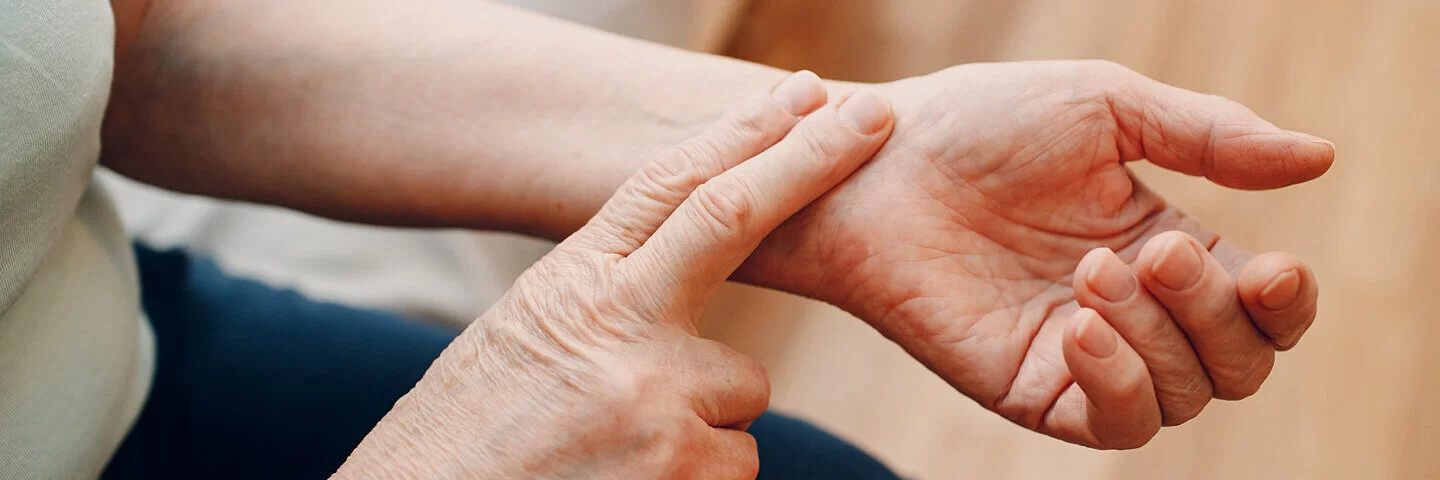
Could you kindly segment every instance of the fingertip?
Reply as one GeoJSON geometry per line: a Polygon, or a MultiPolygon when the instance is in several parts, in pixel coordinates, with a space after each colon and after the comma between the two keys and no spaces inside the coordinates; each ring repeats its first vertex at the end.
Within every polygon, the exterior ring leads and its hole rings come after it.
{"type": "Polygon", "coordinates": [[[863,135],[874,135],[889,126],[893,117],[893,112],[889,101],[872,89],[864,88],[845,98],[837,108],[841,122],[853,130],[863,135]]]}
{"type": "MultiPolygon", "coordinates": [[[[683,271],[686,279],[710,284],[728,278],[773,230],[787,219],[842,182],[875,155],[886,139],[894,118],[887,100],[871,90],[862,90],[835,107],[821,109],[794,123],[793,129],[780,133],[781,140],[694,186],[678,203],[629,258],[663,257],[665,262],[647,262],[670,271],[683,271]]],[[[736,121],[746,131],[760,131],[764,129],[736,121]]],[[[775,113],[780,109],[768,101],[765,106],[775,113]]],[[[804,73],[792,75],[792,80],[809,78],[804,73]]]]}
{"type": "Polygon", "coordinates": [[[1323,138],[1302,132],[1294,131],[1290,131],[1291,135],[1309,145],[1306,149],[1310,155],[1308,155],[1322,173],[1327,170],[1332,165],[1336,155],[1336,147],[1334,143],[1323,138]]]}
{"type": "Polygon", "coordinates": [[[1173,291],[1183,291],[1198,283],[1203,276],[1205,265],[1203,247],[1190,236],[1178,231],[1168,231],[1160,234],[1150,240],[1142,249],[1141,258],[1142,272],[1146,273],[1148,282],[1173,291]]]}
{"type": "Polygon", "coordinates": [[[1116,119],[1122,131],[1137,132],[1155,124],[1170,134],[1151,137],[1132,133],[1128,136],[1138,139],[1138,146],[1122,149],[1126,160],[1143,157],[1161,167],[1191,175],[1202,175],[1218,184],[1233,188],[1254,190],[1278,188],[1311,180],[1323,174],[1334,159],[1334,144],[1314,136],[1280,129],[1240,103],[1216,96],[1205,95],[1146,79],[1140,95],[1122,95],[1111,98],[1120,114],[1116,119]],[[1182,115],[1154,115],[1149,112],[1186,112],[1182,115]]]}
{"type": "Polygon", "coordinates": [[[1237,280],[1238,293],[1256,325],[1272,339],[1278,349],[1285,350],[1293,347],[1314,320],[1318,295],[1318,285],[1310,268],[1293,255],[1281,252],[1272,252],[1255,257],[1242,268],[1237,280]]]}
{"type": "Polygon", "coordinates": [[[1270,252],[1254,257],[1242,267],[1237,279],[1237,286],[1242,297],[1253,298],[1260,304],[1271,310],[1282,310],[1293,305],[1293,300],[1297,299],[1303,292],[1314,288],[1313,272],[1304,262],[1294,255],[1286,252],[1270,252]],[[1292,302],[1283,302],[1286,296],[1292,302]]]}
{"type": "Polygon", "coordinates": [[[826,103],[828,94],[821,79],[811,71],[803,70],[791,74],[777,84],[771,91],[771,97],[780,106],[792,115],[801,116],[808,114],[826,103]]]}
{"type": "Polygon", "coordinates": [[[1083,279],[1083,288],[1093,293],[1100,299],[1110,303],[1121,303],[1133,297],[1138,290],[1138,281],[1130,267],[1126,264],[1110,248],[1097,248],[1088,253],[1077,268],[1084,276],[1076,276],[1083,279]]]}
{"type": "Polygon", "coordinates": [[[1113,254],[1113,250],[1107,247],[1097,247],[1088,251],[1077,265],[1077,270],[1079,270],[1086,265],[1091,265],[1103,259],[1108,254],[1113,254]]]}
{"type": "Polygon", "coordinates": [[[1105,248],[1095,248],[1086,253],[1076,265],[1072,278],[1072,288],[1076,293],[1077,300],[1083,306],[1088,306],[1087,301],[1092,295],[1080,295],[1084,292],[1094,293],[1094,285],[1099,274],[1097,268],[1103,257],[1105,248]]]}
{"type": "Polygon", "coordinates": [[[1318,144],[1329,146],[1333,151],[1334,143],[1330,141],[1320,137],[1303,132],[1297,131],[1289,131],[1289,133],[1298,138],[1305,141],[1318,144]]]}
{"type": "Polygon", "coordinates": [[[747,97],[703,131],[675,145],[660,150],[654,158],[629,177],[593,218],[572,237],[599,250],[626,256],[640,247],[660,226],[699,186],[771,148],[789,134],[802,117],[825,104],[827,94],[823,84],[812,72],[798,72],[783,79],[768,91],[758,91],[747,97]]]}
{"type": "Polygon", "coordinates": [[[1336,148],[1334,143],[1319,137],[1300,132],[1291,131],[1289,132],[1296,140],[1287,150],[1290,154],[1294,176],[1285,180],[1292,184],[1305,182],[1319,177],[1326,173],[1333,164],[1336,153],[1336,148]]]}
{"type": "Polygon", "coordinates": [[[1137,259],[1137,263],[1146,266],[1152,266],[1170,246],[1178,242],[1182,242],[1189,236],[1183,232],[1176,230],[1162,232],[1147,240],[1142,247],[1137,259]]]}
{"type": "MultiPolygon", "coordinates": [[[[1075,290],[1078,303],[1082,306],[1094,308],[1103,318],[1137,354],[1143,362],[1159,405],[1162,425],[1177,425],[1189,420],[1200,412],[1212,397],[1213,391],[1203,366],[1190,341],[1165,306],[1145,289],[1138,288],[1133,296],[1121,302],[1107,302],[1087,287],[1083,278],[1077,278],[1075,290]]],[[[1105,259],[1108,254],[1102,249],[1097,249],[1086,256],[1077,268],[1076,277],[1087,276],[1093,269],[1093,265],[1105,259]]],[[[1111,261],[1121,264],[1125,275],[1137,279],[1137,272],[1117,258],[1111,261]]],[[[1072,364],[1072,371],[1087,368],[1087,365],[1072,364]]]]}
{"type": "Polygon", "coordinates": [[[1293,304],[1298,298],[1301,280],[1298,273],[1294,270],[1287,270],[1277,276],[1267,285],[1261,289],[1258,295],[1258,303],[1269,310],[1282,310],[1293,304]]]}
{"type": "Polygon", "coordinates": [[[1219,184],[1229,187],[1248,190],[1261,190],[1279,188],[1306,182],[1322,176],[1332,166],[1335,155],[1335,147],[1331,142],[1308,135],[1278,129],[1271,126],[1255,127],[1256,131],[1248,132],[1244,130],[1228,134],[1228,138],[1216,142],[1213,169],[1207,173],[1207,177],[1219,184]]]}

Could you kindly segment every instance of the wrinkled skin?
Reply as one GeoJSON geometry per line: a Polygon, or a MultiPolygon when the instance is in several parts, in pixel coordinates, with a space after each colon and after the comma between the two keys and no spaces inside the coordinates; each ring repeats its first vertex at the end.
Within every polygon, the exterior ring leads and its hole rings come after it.
{"type": "Polygon", "coordinates": [[[842,181],[875,153],[890,133],[894,119],[886,98],[874,92],[861,92],[834,106],[827,104],[825,84],[811,73],[798,73],[769,92],[759,92],[702,134],[665,150],[627,181],[590,222],[525,272],[494,307],[461,334],[355,450],[333,479],[685,479],[730,480],[755,479],[759,468],[757,443],[744,429],[765,411],[769,397],[768,378],[759,363],[714,341],[697,338],[694,325],[707,299],[779,224],[842,181]]]}
{"type": "MultiPolygon", "coordinates": [[[[1064,344],[1081,311],[1073,276],[1086,253],[1100,246],[1113,249],[1149,287],[1158,264],[1136,260],[1146,243],[1180,242],[1166,231],[1179,230],[1198,240],[1228,272],[1214,279],[1240,294],[1218,300],[1248,306],[1260,328],[1245,327],[1263,341],[1256,347],[1203,358],[1208,372],[1198,372],[1193,353],[1173,354],[1158,336],[1123,335],[1137,351],[1152,341],[1146,361],[1166,424],[1178,424],[1195,415],[1212,396],[1235,399],[1252,393],[1269,372],[1275,348],[1288,348],[1314,317],[1315,286],[1308,268],[1282,253],[1255,257],[1226,243],[1137,181],[1124,162],[1143,160],[1239,189],[1275,188],[1316,178],[1330,166],[1334,146],[1315,138],[1278,129],[1233,102],[1165,86],[1103,61],[968,65],[880,86],[893,101],[897,122],[893,136],[870,164],[784,225],[745,266],[739,278],[832,302],[864,319],[966,395],[1020,425],[1071,442],[1102,448],[1134,448],[1147,442],[1161,425],[1160,417],[1120,422],[1101,420],[1067,366],[1064,344]],[[1256,297],[1271,276],[1298,271],[1302,284],[1299,302],[1281,312],[1255,312],[1256,297]],[[1236,367],[1217,375],[1216,365],[1236,367]]],[[[1111,325],[1125,319],[1105,317],[1111,325]]]]}

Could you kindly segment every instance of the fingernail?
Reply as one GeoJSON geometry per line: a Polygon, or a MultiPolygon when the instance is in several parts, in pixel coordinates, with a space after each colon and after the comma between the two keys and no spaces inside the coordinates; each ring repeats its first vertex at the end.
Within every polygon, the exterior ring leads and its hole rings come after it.
{"type": "Polygon", "coordinates": [[[1103,359],[1112,355],[1117,350],[1118,344],[1115,332],[1103,324],[1104,320],[1092,313],[1082,323],[1078,328],[1077,337],[1077,342],[1082,349],[1093,357],[1103,359]]]}
{"type": "Polygon", "coordinates": [[[1329,147],[1334,148],[1334,143],[1320,137],[1301,132],[1290,131],[1291,134],[1303,140],[1313,143],[1328,145],[1329,147]]]}
{"type": "Polygon", "coordinates": [[[839,108],[839,116],[847,126],[860,133],[867,135],[875,133],[882,129],[889,121],[891,116],[891,111],[889,103],[877,93],[867,89],[858,91],[842,102],[839,108]]]}
{"type": "Polygon", "coordinates": [[[1102,298],[1111,302],[1119,302],[1129,299],[1133,294],[1136,288],[1136,281],[1133,274],[1125,264],[1115,257],[1112,251],[1106,249],[1101,261],[1087,273],[1086,283],[1102,298]]]}
{"type": "Polygon", "coordinates": [[[1259,295],[1259,303],[1270,310],[1282,310],[1295,302],[1298,296],[1300,283],[1299,275],[1293,270],[1289,270],[1277,277],[1263,289],[1259,295]]]}
{"type": "Polygon", "coordinates": [[[1193,285],[1199,281],[1203,271],[1203,263],[1198,253],[1190,243],[1181,239],[1175,239],[1170,242],[1162,253],[1159,260],[1152,266],[1152,273],[1154,277],[1161,285],[1172,290],[1181,291],[1193,285]]]}
{"type": "Polygon", "coordinates": [[[792,74],[775,86],[772,90],[772,96],[777,103],[788,112],[797,116],[807,114],[820,107],[826,100],[824,85],[816,74],[807,70],[803,70],[792,74]]]}

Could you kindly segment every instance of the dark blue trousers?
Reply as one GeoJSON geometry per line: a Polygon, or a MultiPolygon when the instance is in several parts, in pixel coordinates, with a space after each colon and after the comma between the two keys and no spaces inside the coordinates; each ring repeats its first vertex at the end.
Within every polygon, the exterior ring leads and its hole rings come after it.
{"type": "MultiPolygon", "coordinates": [[[[313,301],[297,293],[226,275],[211,262],[174,251],[156,251],[137,245],[145,310],[156,333],[157,365],[153,386],[143,413],[104,473],[104,480],[233,479],[327,479],[400,396],[409,390],[457,332],[387,313],[313,301]]],[[[862,451],[802,421],[767,412],[749,428],[759,444],[762,479],[896,479],[886,467],[862,451]]]]}

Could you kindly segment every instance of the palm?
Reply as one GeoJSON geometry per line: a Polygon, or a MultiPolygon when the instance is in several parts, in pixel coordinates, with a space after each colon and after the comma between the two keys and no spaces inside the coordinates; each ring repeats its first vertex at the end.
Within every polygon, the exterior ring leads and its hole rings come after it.
{"type": "Polygon", "coordinates": [[[1089,443],[1081,433],[1051,429],[1045,416],[1084,406],[1083,393],[1075,388],[1062,352],[1062,337],[1077,307],[1071,276],[1085,252],[1103,245],[1132,258],[1146,239],[1168,230],[1184,230],[1204,242],[1210,240],[1198,224],[1144,188],[1122,163],[1128,143],[1113,104],[1092,85],[1029,66],[977,65],[886,85],[896,111],[896,130],[884,149],[850,180],[795,217],[772,237],[750,268],[763,268],[777,286],[829,301],[859,315],[969,397],[1017,423],[1071,441],[1089,443]]]}

